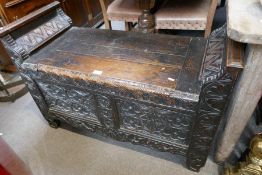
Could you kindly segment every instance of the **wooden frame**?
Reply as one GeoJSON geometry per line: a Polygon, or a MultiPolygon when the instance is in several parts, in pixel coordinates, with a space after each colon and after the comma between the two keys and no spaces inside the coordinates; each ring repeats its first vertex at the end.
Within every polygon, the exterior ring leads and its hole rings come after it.
{"type": "Polygon", "coordinates": [[[105,27],[105,29],[110,29],[110,30],[112,29],[111,22],[108,18],[107,11],[108,5],[110,4],[109,0],[99,0],[100,2],[100,3],[102,10],[103,16],[105,27]]]}
{"type": "Polygon", "coordinates": [[[207,18],[207,22],[205,31],[204,36],[206,38],[210,35],[212,28],[213,21],[216,10],[218,4],[218,0],[211,0],[211,2],[207,18]]]}

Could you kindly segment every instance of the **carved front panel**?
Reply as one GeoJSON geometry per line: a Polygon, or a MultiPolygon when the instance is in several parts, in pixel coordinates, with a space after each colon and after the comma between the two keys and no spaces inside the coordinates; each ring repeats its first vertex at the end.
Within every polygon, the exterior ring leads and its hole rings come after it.
{"type": "Polygon", "coordinates": [[[190,116],[172,111],[138,103],[134,102],[120,101],[118,104],[119,111],[121,119],[122,119],[121,128],[137,132],[141,134],[150,135],[159,140],[159,139],[172,142],[181,144],[186,145],[188,144],[188,138],[190,129],[192,125],[192,120],[190,116]]]}
{"type": "Polygon", "coordinates": [[[73,115],[77,117],[86,118],[97,120],[97,116],[96,115],[94,95],[90,94],[90,93],[79,90],[64,87],[52,84],[50,84],[39,82],[38,84],[49,106],[49,109],[61,112],[65,114],[69,114],[73,115]]]}

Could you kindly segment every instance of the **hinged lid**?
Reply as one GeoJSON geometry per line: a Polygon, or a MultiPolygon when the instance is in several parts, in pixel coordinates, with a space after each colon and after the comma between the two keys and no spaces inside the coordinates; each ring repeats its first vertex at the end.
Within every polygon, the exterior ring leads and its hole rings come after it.
{"type": "Polygon", "coordinates": [[[144,34],[129,32],[112,31],[81,28],[72,28],[59,38],[34,54],[24,62],[24,67],[37,69],[37,70],[71,77],[77,79],[82,79],[95,81],[102,83],[116,84],[120,86],[125,86],[126,88],[143,90],[143,91],[159,93],[194,101],[197,101],[200,91],[200,83],[198,79],[200,70],[206,47],[206,40],[202,38],[179,37],[175,36],[152,34],[144,34]]]}

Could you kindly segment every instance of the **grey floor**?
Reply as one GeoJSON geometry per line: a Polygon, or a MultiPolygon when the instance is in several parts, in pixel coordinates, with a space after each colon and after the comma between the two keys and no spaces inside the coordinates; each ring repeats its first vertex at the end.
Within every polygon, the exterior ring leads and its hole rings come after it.
{"type": "MultiPolygon", "coordinates": [[[[140,146],[135,146],[131,144],[118,142],[99,136],[92,134],[88,137],[62,129],[56,129],[50,128],[42,116],[30,95],[27,94],[13,103],[0,103],[0,134],[4,139],[14,150],[29,167],[34,175],[143,175],[197,175],[218,175],[218,166],[209,159],[208,160],[205,167],[198,173],[194,173],[184,168],[184,159],[178,156],[167,153],[162,153],[140,146]]],[[[218,13],[215,18],[214,28],[224,23],[224,9],[219,9],[223,13],[218,13]]],[[[119,23],[113,22],[113,29],[124,30],[124,23],[119,23]]]]}
{"type": "MultiPolygon", "coordinates": [[[[117,142],[101,137],[94,135],[88,137],[62,129],[56,129],[50,128],[42,116],[30,95],[27,94],[13,103],[0,103],[0,132],[5,140],[30,168],[34,175],[140,175],[144,174],[153,175],[193,175],[197,174],[185,169],[182,164],[184,163],[180,157],[167,153],[162,153],[140,146],[135,146],[131,144],[117,142]]],[[[199,175],[218,175],[217,170],[217,165],[208,159],[206,166],[200,171],[199,175]]]]}

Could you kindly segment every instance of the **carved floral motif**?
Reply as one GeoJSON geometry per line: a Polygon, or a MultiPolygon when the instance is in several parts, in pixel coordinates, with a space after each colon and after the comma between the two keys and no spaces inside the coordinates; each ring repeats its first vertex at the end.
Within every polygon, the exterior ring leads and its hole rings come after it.
{"type": "Polygon", "coordinates": [[[179,113],[164,109],[156,108],[151,106],[133,102],[123,101],[118,102],[118,107],[120,111],[120,115],[122,120],[122,124],[121,127],[129,130],[144,134],[151,135],[159,139],[172,142],[179,143],[186,145],[188,140],[189,133],[192,123],[192,117],[184,114],[179,113]]]}

